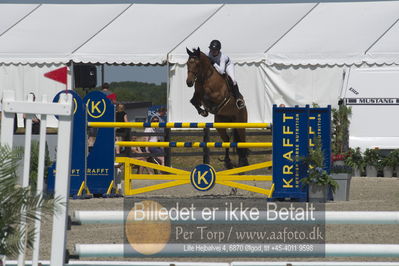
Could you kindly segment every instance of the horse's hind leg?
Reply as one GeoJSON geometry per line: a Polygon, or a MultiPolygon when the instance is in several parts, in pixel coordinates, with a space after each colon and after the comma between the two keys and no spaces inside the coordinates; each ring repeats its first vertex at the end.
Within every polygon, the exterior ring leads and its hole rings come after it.
{"type": "MultiPolygon", "coordinates": [[[[226,148],[225,156],[224,160],[224,164],[225,168],[230,169],[234,168],[234,166],[229,156],[229,148],[226,148]]],[[[226,129],[217,129],[218,132],[220,136],[224,142],[228,142],[230,141],[230,137],[228,136],[227,131],[226,129]]],[[[230,194],[231,195],[235,195],[237,194],[237,190],[236,188],[232,188],[230,194]]]]}
{"type": "MultiPolygon", "coordinates": [[[[225,152],[224,163],[225,168],[230,169],[234,168],[234,165],[233,165],[229,156],[229,148],[226,148],[225,152]]],[[[227,131],[226,129],[218,128],[217,130],[223,142],[229,142],[230,140],[229,135],[228,137],[227,131]]]]}
{"type": "MultiPolygon", "coordinates": [[[[238,148],[237,151],[239,158],[238,166],[240,167],[249,165],[248,158],[248,149],[246,148],[238,148]]],[[[244,142],[246,141],[245,128],[243,129],[234,129],[234,138],[236,142],[244,142]]]]}

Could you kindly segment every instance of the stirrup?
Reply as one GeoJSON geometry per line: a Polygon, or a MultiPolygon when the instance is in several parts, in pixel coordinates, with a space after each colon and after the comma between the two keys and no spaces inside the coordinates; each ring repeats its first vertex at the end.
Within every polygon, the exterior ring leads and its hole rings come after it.
{"type": "Polygon", "coordinates": [[[236,100],[236,105],[239,110],[244,108],[245,107],[245,103],[243,99],[239,98],[237,99],[236,100]]]}

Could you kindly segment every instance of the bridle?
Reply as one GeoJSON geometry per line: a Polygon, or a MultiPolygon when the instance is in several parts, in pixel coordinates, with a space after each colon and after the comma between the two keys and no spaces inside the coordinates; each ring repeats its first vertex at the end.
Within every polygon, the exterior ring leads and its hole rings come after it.
{"type": "MultiPolygon", "coordinates": [[[[203,78],[202,82],[211,77],[212,75],[214,70],[215,70],[213,66],[210,68],[210,72],[208,71],[207,75],[203,78]]],[[[191,73],[194,77],[194,81],[195,83],[198,79],[198,72],[195,72],[191,70],[188,70],[188,73],[191,73]]],[[[197,57],[190,57],[189,59],[190,61],[190,58],[196,58],[200,59],[197,57]]]]}
{"type": "MultiPolygon", "coordinates": [[[[191,73],[194,77],[194,84],[196,82],[198,77],[197,78],[198,72],[199,71],[195,72],[191,70],[188,70],[188,73],[191,73]]],[[[189,60],[192,58],[197,58],[195,57],[190,57],[189,60]]]]}
{"type": "Polygon", "coordinates": [[[192,74],[194,77],[194,82],[198,81],[197,80],[197,74],[199,74],[189,70],[188,73],[192,73],[192,74]]]}

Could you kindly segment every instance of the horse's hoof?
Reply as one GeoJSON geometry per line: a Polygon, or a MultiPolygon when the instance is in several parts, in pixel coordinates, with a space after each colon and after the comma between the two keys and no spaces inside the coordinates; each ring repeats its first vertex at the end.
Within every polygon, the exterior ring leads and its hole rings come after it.
{"type": "Polygon", "coordinates": [[[230,161],[225,161],[224,165],[226,169],[233,169],[234,167],[233,163],[230,161]]]}
{"type": "Polygon", "coordinates": [[[246,158],[242,158],[244,159],[239,159],[239,167],[248,166],[249,164],[248,159],[246,158]]]}
{"type": "Polygon", "coordinates": [[[205,110],[201,110],[199,113],[201,116],[206,117],[207,117],[209,113],[205,110]]]}

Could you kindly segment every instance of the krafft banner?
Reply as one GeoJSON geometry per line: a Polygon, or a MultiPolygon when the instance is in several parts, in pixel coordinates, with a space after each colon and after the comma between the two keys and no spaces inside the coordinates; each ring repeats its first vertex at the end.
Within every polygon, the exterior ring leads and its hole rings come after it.
{"type": "Polygon", "coordinates": [[[307,187],[302,184],[300,180],[306,176],[306,165],[299,159],[306,156],[308,152],[309,136],[309,107],[281,107],[273,106],[273,179],[274,187],[273,198],[289,198],[307,201],[307,187]]]}
{"type": "Polygon", "coordinates": [[[320,137],[324,154],[324,168],[329,173],[330,169],[331,153],[331,107],[322,108],[296,107],[281,107],[273,106],[273,179],[274,187],[273,198],[289,198],[303,201],[307,200],[307,186],[301,183],[301,179],[307,176],[307,169],[305,164],[301,160],[308,155],[308,149],[314,145],[313,141],[315,137],[320,137]]]}
{"type": "Polygon", "coordinates": [[[331,157],[331,105],[326,108],[309,108],[309,135],[310,141],[309,146],[313,147],[314,143],[313,142],[314,137],[319,137],[321,140],[322,149],[324,153],[324,165],[323,169],[330,173],[331,157]]]}

